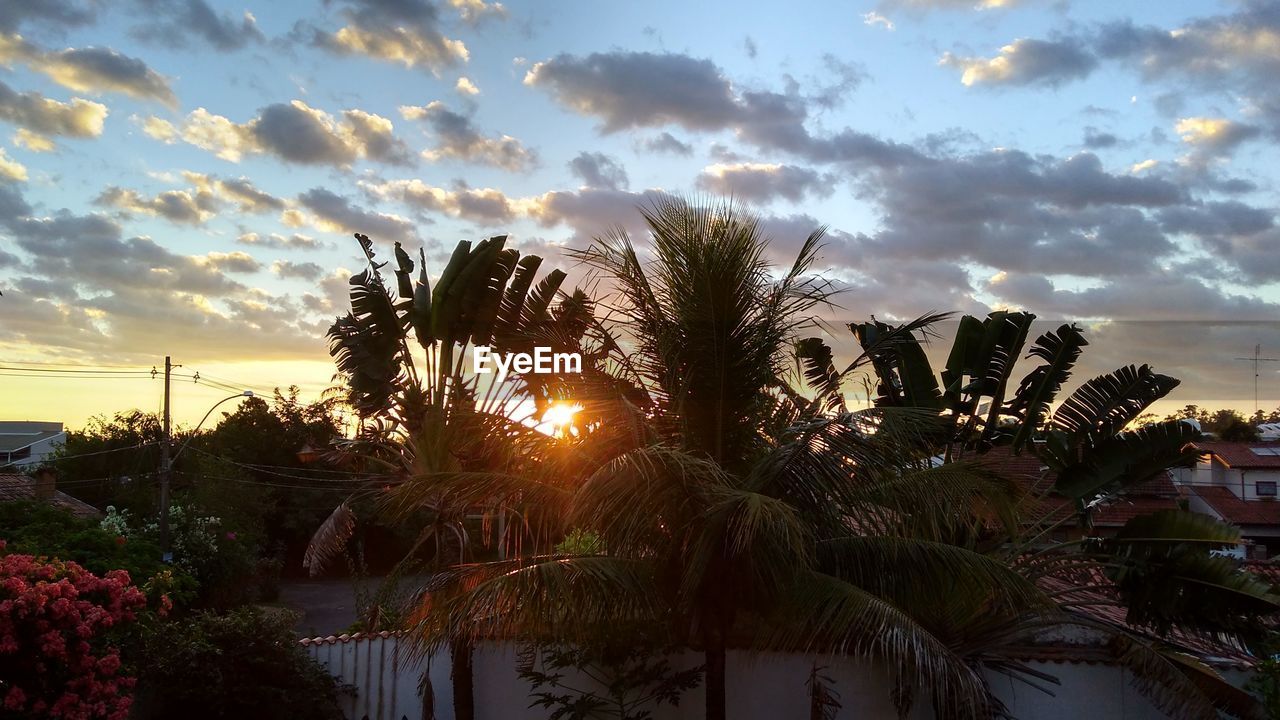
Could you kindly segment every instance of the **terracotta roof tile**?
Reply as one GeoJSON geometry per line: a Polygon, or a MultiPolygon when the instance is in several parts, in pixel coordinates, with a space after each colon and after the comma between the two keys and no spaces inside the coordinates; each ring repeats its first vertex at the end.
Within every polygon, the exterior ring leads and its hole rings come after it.
{"type": "Polygon", "coordinates": [[[1248,501],[1240,499],[1231,489],[1224,486],[1194,486],[1194,492],[1225,520],[1238,525],[1280,525],[1280,501],[1270,500],[1258,500],[1248,501]]]}
{"type": "MultiPolygon", "coordinates": [[[[29,476],[21,474],[8,473],[0,475],[0,502],[28,501],[35,499],[35,480],[29,476]]],[[[103,514],[96,508],[62,491],[55,491],[54,496],[47,501],[53,506],[67,511],[79,517],[89,519],[99,519],[103,514]]]]}
{"type": "Polygon", "coordinates": [[[1280,454],[1259,454],[1254,452],[1255,448],[1270,451],[1280,452],[1280,442],[1250,442],[1203,441],[1193,443],[1193,447],[1204,452],[1211,453],[1224,464],[1231,468],[1280,469],[1280,454]]]}

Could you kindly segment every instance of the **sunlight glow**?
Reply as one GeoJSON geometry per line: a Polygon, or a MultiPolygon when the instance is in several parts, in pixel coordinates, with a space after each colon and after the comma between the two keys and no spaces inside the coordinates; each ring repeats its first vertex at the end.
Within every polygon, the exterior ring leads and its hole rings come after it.
{"type": "Polygon", "coordinates": [[[567,428],[572,426],[575,416],[583,409],[580,404],[568,402],[556,402],[545,411],[542,417],[542,423],[549,426],[555,434],[560,435],[567,428]]]}

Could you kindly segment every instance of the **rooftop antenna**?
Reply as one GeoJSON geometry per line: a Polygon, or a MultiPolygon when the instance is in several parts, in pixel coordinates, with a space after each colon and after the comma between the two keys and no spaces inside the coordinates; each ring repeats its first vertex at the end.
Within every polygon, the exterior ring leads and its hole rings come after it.
{"type": "Polygon", "coordinates": [[[1248,361],[1253,363],[1254,374],[1255,406],[1255,415],[1259,409],[1258,391],[1259,393],[1259,367],[1261,362],[1280,362],[1280,358],[1265,358],[1261,356],[1261,346],[1255,344],[1255,352],[1253,358],[1244,357],[1233,358],[1238,361],[1248,361]]]}

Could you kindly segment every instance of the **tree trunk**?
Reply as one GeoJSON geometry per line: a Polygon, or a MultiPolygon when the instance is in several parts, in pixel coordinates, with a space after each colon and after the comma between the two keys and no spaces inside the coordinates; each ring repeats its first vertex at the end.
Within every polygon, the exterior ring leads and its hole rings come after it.
{"type": "Polygon", "coordinates": [[[451,677],[453,694],[454,720],[474,720],[475,714],[473,688],[473,647],[468,644],[455,643],[450,643],[451,677]]]}
{"type": "Polygon", "coordinates": [[[706,671],[705,720],[726,720],[726,651],[724,634],[717,629],[709,629],[705,634],[705,659],[706,671]]]}

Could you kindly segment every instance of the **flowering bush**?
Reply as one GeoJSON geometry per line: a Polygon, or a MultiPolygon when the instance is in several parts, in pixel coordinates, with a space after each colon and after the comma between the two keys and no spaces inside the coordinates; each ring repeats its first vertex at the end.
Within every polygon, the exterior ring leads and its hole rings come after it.
{"type": "Polygon", "coordinates": [[[104,635],[131,621],[147,602],[141,590],[131,585],[127,571],[115,570],[98,577],[75,563],[18,554],[4,554],[5,542],[0,540],[0,718],[60,718],[66,720],[88,720],[92,718],[125,719],[131,707],[134,678],[121,675],[119,649],[107,642],[104,635]]]}
{"type": "MultiPolygon", "coordinates": [[[[169,516],[172,565],[181,577],[189,576],[195,579],[199,587],[198,605],[226,608],[251,599],[253,587],[248,581],[254,571],[252,549],[238,539],[235,532],[223,528],[220,518],[201,514],[190,506],[172,505],[169,516]]],[[[137,528],[127,511],[108,506],[106,517],[99,523],[102,529],[126,538],[129,542],[140,541],[154,544],[159,542],[159,524],[154,519],[137,528]]]]}

